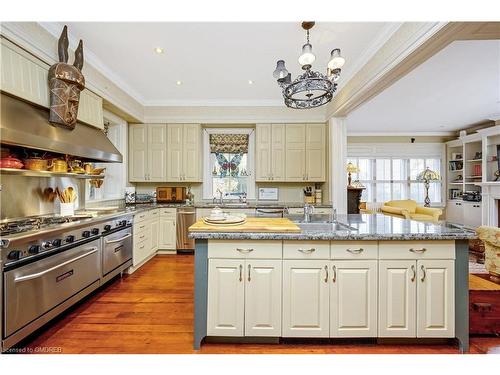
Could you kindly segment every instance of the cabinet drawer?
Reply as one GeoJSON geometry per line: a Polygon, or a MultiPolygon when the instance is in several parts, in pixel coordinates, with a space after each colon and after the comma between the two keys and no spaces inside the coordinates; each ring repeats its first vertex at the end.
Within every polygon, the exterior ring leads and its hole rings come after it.
{"type": "Polygon", "coordinates": [[[164,217],[168,216],[172,216],[175,217],[176,215],[176,208],[163,208],[159,210],[160,212],[160,216],[164,217]]]}
{"type": "Polygon", "coordinates": [[[152,215],[151,211],[146,211],[139,213],[134,216],[134,224],[138,223],[151,219],[152,215]]]}
{"type": "Polygon", "coordinates": [[[139,232],[135,232],[135,229],[133,235],[133,240],[134,246],[139,243],[143,241],[148,238],[149,238],[150,234],[149,228],[147,227],[144,228],[144,229],[139,232]]]}
{"type": "Polygon", "coordinates": [[[283,248],[283,255],[284,259],[330,259],[330,245],[329,241],[284,241],[283,248]]]}
{"type": "Polygon", "coordinates": [[[315,206],[313,213],[314,214],[331,214],[332,212],[332,208],[316,208],[315,206]]]}
{"type": "Polygon", "coordinates": [[[283,246],[282,241],[264,241],[260,240],[250,241],[239,241],[209,240],[208,245],[208,258],[241,258],[256,259],[254,258],[263,259],[282,259],[282,250],[283,246]]]}
{"type": "Polygon", "coordinates": [[[377,241],[331,241],[331,259],[378,259],[378,245],[377,241]]]}
{"type": "Polygon", "coordinates": [[[455,245],[453,240],[448,240],[444,241],[379,241],[379,259],[455,259],[455,245]]]}
{"type": "Polygon", "coordinates": [[[300,207],[298,208],[288,208],[289,215],[290,214],[295,215],[302,214],[304,213],[304,209],[300,207]]]}

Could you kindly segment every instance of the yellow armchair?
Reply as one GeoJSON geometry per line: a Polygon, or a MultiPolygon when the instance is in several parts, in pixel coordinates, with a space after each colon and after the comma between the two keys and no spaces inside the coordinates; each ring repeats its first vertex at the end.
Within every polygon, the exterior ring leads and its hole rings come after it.
{"type": "Polygon", "coordinates": [[[392,201],[385,202],[381,209],[382,213],[386,215],[398,217],[410,220],[433,222],[435,223],[438,222],[439,218],[442,214],[442,210],[438,208],[432,208],[420,206],[417,205],[416,201],[412,200],[394,200],[392,201]]]}

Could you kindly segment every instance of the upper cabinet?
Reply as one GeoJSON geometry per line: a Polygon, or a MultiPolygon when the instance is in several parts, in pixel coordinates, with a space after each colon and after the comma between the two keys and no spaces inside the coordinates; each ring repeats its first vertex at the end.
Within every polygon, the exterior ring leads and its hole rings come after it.
{"type": "Polygon", "coordinates": [[[129,181],[133,182],[154,181],[159,182],[166,181],[167,171],[166,159],[167,151],[167,124],[137,124],[129,126],[129,181]]]}
{"type": "MultiPolygon", "coordinates": [[[[48,108],[49,104],[48,70],[50,66],[2,37],[1,42],[1,90],[12,95],[41,106],[48,108]]],[[[92,126],[103,129],[103,106],[102,98],[85,88],[81,93],[78,114],[78,120],[92,126]]]]}
{"type": "Polygon", "coordinates": [[[322,182],[326,180],[326,157],[325,124],[256,124],[256,181],[280,181],[297,182],[301,181],[322,182]]]}
{"type": "Polygon", "coordinates": [[[285,124],[256,124],[256,181],[285,181],[285,144],[286,140],[285,129],[285,124]]]}
{"type": "Polygon", "coordinates": [[[202,160],[201,145],[201,124],[167,124],[168,131],[167,140],[168,145],[167,164],[167,181],[178,182],[201,182],[201,164],[202,160]]]}

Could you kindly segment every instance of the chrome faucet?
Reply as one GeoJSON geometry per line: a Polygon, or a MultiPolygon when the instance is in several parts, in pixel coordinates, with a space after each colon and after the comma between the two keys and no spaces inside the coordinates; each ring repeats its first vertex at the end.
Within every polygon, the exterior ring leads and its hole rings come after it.
{"type": "MultiPolygon", "coordinates": [[[[216,193],[220,193],[219,194],[218,202],[221,207],[223,204],[223,194],[222,190],[218,189],[217,188],[216,193]]],[[[214,196],[213,200],[214,202],[216,201],[216,197],[214,196]]]]}
{"type": "Polygon", "coordinates": [[[305,203],[304,206],[304,220],[305,222],[309,222],[310,220],[310,215],[313,214],[314,210],[314,206],[310,205],[309,203],[305,203]]]}

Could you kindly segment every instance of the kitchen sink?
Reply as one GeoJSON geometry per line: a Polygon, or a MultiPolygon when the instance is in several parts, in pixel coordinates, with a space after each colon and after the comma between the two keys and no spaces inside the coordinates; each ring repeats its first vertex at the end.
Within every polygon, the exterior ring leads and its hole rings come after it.
{"type": "Polygon", "coordinates": [[[311,222],[305,223],[296,223],[302,231],[318,231],[322,232],[345,231],[352,231],[357,229],[348,225],[337,222],[332,223],[320,222],[311,222]]]}

